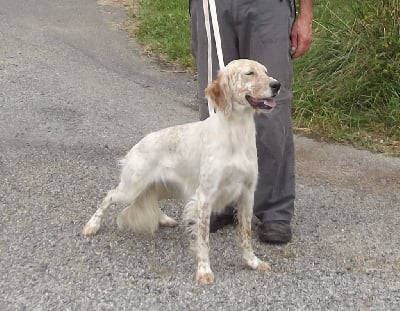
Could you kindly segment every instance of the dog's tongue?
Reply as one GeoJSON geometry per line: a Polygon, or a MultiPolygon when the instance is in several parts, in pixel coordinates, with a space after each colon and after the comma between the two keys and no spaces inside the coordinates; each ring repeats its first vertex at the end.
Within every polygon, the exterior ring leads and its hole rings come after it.
{"type": "Polygon", "coordinates": [[[271,99],[268,99],[264,100],[264,105],[269,106],[267,107],[273,108],[277,105],[276,104],[275,100],[271,99]]]}

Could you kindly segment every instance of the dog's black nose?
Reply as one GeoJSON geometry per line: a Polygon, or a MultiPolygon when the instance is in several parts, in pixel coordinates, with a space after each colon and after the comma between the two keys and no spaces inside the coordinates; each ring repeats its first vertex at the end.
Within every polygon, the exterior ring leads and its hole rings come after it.
{"type": "Polygon", "coordinates": [[[276,81],[273,81],[272,83],[271,81],[269,85],[272,90],[272,92],[275,96],[277,94],[280,89],[281,85],[280,82],[276,81]]]}

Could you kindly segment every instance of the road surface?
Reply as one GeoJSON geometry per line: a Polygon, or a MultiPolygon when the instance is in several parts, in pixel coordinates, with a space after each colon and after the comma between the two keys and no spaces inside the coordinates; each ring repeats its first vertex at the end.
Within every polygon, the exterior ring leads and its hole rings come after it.
{"type": "MultiPolygon", "coordinates": [[[[194,281],[195,261],[189,249],[184,227],[161,230],[151,237],[118,231],[115,223],[116,209],[106,218],[99,234],[91,238],[84,237],[79,233],[106,192],[118,182],[117,160],[146,133],[169,126],[197,120],[198,116],[193,103],[196,83],[192,75],[164,70],[154,61],[142,55],[138,46],[121,27],[126,16],[122,8],[98,4],[95,0],[52,0],[20,1],[0,0],[0,231],[0,310],[327,310],[398,310],[400,306],[400,249],[399,244],[400,220],[400,160],[344,146],[317,142],[303,137],[296,137],[297,159],[297,189],[296,212],[293,222],[294,240],[287,246],[272,246],[259,243],[254,232],[255,253],[272,264],[272,272],[263,274],[248,270],[241,263],[233,227],[229,227],[211,236],[211,261],[217,284],[204,287],[194,281]]],[[[169,201],[163,206],[168,213],[180,219],[183,203],[169,201]]]]}

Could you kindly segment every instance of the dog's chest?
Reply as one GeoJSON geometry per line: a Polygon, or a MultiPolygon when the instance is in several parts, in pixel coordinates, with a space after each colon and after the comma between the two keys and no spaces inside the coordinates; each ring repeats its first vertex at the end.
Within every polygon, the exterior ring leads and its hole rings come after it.
{"type": "Polygon", "coordinates": [[[224,164],[221,168],[221,186],[229,188],[250,188],[256,183],[258,166],[257,168],[257,159],[255,154],[247,152],[239,152],[226,159],[224,164]]]}

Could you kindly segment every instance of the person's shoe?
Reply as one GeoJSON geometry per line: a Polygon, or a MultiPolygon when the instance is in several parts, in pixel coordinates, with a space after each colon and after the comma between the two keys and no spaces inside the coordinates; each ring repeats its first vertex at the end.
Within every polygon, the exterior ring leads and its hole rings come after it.
{"type": "Polygon", "coordinates": [[[259,237],[260,241],[267,243],[274,244],[285,244],[291,241],[292,237],[292,233],[290,223],[289,221],[263,221],[260,228],[259,237]]]}
{"type": "Polygon", "coordinates": [[[223,213],[224,214],[211,214],[210,223],[210,232],[213,233],[226,226],[234,224],[235,220],[235,209],[231,206],[227,206],[229,207],[226,207],[223,213]]]}

